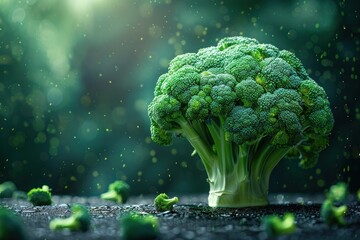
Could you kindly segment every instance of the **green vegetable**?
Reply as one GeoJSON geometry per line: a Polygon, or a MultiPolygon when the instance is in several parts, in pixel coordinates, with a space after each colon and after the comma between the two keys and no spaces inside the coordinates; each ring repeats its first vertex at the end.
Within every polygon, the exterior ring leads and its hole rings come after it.
{"type": "Polygon", "coordinates": [[[346,225],[346,222],[344,218],[347,208],[347,206],[343,205],[338,207],[334,206],[333,201],[330,199],[326,199],[323,203],[321,207],[320,214],[321,218],[329,225],[335,225],[342,226],[346,225]]]}
{"type": "Polygon", "coordinates": [[[12,198],[12,197],[14,193],[17,189],[15,184],[14,183],[10,181],[7,181],[0,184],[0,198],[12,198]]]}
{"type": "Polygon", "coordinates": [[[65,219],[58,218],[54,219],[50,222],[49,226],[51,230],[55,230],[68,229],[72,231],[82,231],[84,232],[89,230],[90,226],[91,219],[87,209],[86,207],[79,204],[74,204],[71,208],[72,213],[70,217],[65,219]]]}
{"type": "Polygon", "coordinates": [[[119,203],[119,204],[126,203],[128,199],[130,190],[130,186],[126,183],[123,181],[119,181],[116,181],[110,184],[108,188],[108,192],[101,194],[101,198],[105,200],[113,201],[119,203]]]}
{"type": "Polygon", "coordinates": [[[357,192],[357,197],[360,202],[360,188],[357,192]]]}
{"type": "Polygon", "coordinates": [[[166,211],[172,211],[173,207],[174,204],[178,203],[178,197],[169,198],[165,193],[161,193],[155,198],[154,203],[156,210],[161,212],[166,211]]]}
{"type": "Polygon", "coordinates": [[[275,215],[267,216],[263,218],[262,223],[266,231],[269,236],[275,236],[292,234],[296,229],[295,216],[291,213],[285,213],[282,219],[279,216],[275,215]]]}
{"type": "Polygon", "coordinates": [[[170,62],[169,71],[159,77],[154,94],[154,98],[147,108],[151,123],[151,137],[157,144],[170,145],[174,136],[181,136],[187,139],[201,159],[207,173],[210,186],[209,205],[215,207],[238,207],[267,205],[270,173],[282,158],[298,158],[300,167],[309,168],[316,165],[320,152],[328,146],[328,136],[333,126],[333,117],[325,91],[313,80],[307,74],[299,59],[292,53],[269,44],[261,44],[254,39],[242,37],[231,37],[220,40],[217,46],[201,49],[196,53],[189,53],[177,56],[170,62]]]}
{"type": "Polygon", "coordinates": [[[150,215],[141,215],[137,213],[129,213],[120,218],[120,227],[121,235],[122,239],[127,240],[141,240],[146,239],[148,240],[157,238],[159,234],[159,222],[157,217],[150,215]]]}
{"type": "Polygon", "coordinates": [[[348,194],[348,187],[347,183],[343,182],[340,182],[336,184],[331,186],[328,193],[327,194],[327,199],[329,199],[333,201],[344,201],[348,194]]]}
{"type": "Polygon", "coordinates": [[[3,240],[22,240],[27,239],[26,231],[25,230],[24,225],[21,219],[11,211],[7,209],[3,208],[0,208],[0,239],[3,240]]]}
{"type": "Polygon", "coordinates": [[[41,187],[43,188],[34,188],[30,190],[27,194],[28,198],[28,201],[32,203],[35,206],[47,205],[51,205],[52,203],[52,198],[49,187],[46,185],[45,185],[41,187]]]}

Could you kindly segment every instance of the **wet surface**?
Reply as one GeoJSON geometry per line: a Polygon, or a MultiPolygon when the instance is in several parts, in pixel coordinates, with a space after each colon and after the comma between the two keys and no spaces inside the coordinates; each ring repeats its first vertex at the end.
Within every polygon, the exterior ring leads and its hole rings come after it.
{"type": "Polygon", "coordinates": [[[281,236],[280,239],[360,239],[360,203],[351,198],[347,203],[348,209],[346,216],[347,226],[341,228],[328,226],[319,218],[319,212],[323,198],[322,195],[285,194],[275,194],[270,196],[271,205],[264,207],[241,208],[237,209],[221,208],[209,208],[206,203],[206,195],[180,196],[179,204],[175,205],[173,211],[160,213],[156,212],[152,202],[155,196],[137,197],[132,197],[126,205],[120,205],[102,200],[96,197],[83,197],[57,196],[53,197],[54,203],[50,206],[33,207],[29,202],[23,200],[1,199],[0,205],[11,209],[23,218],[31,239],[120,239],[118,217],[131,211],[152,214],[158,217],[160,221],[160,239],[269,239],[261,224],[262,216],[273,214],[282,214],[288,212],[294,213],[297,224],[296,232],[288,236],[281,236]],[[70,213],[70,206],[74,203],[80,203],[88,207],[92,218],[92,226],[90,231],[83,233],[64,231],[52,232],[48,227],[50,220],[56,217],[68,217],[70,213]]]}

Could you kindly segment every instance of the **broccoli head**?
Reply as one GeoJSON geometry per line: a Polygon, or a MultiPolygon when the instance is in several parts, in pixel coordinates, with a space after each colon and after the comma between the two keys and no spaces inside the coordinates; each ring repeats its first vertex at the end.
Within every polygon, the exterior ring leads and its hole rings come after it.
{"type": "Polygon", "coordinates": [[[74,204],[71,208],[71,212],[72,212],[70,217],[64,219],[60,218],[53,219],[50,223],[49,226],[51,230],[55,230],[68,229],[72,231],[84,231],[82,232],[88,231],[90,227],[91,219],[88,210],[85,206],[78,204],[74,204]]]}
{"type": "Polygon", "coordinates": [[[22,220],[11,211],[5,208],[0,208],[0,239],[3,240],[22,240],[27,239],[27,237],[25,229],[22,220]]]}
{"type": "Polygon", "coordinates": [[[164,211],[172,211],[173,207],[174,204],[178,203],[178,197],[169,198],[167,194],[163,193],[160,193],[154,200],[154,205],[157,211],[163,212],[164,211]]]}
{"type": "Polygon", "coordinates": [[[268,204],[268,185],[271,172],[282,158],[298,158],[300,167],[309,168],[316,165],[320,152],[328,146],[328,137],[333,127],[334,121],[327,96],[323,88],[310,78],[300,60],[291,52],[279,49],[270,44],[262,44],[254,39],[243,37],[230,37],[220,40],[217,46],[201,49],[196,53],[183,54],[174,58],[170,63],[168,72],[160,76],[155,87],[154,98],[148,106],[148,112],[151,124],[150,128],[152,140],[161,145],[170,145],[174,136],[180,136],[187,139],[201,159],[207,173],[210,186],[209,206],[234,207],[264,205],[268,204]]]}
{"type": "Polygon", "coordinates": [[[0,184],[0,198],[12,198],[13,195],[17,189],[15,184],[14,183],[10,181],[7,181],[0,184]]]}
{"type": "Polygon", "coordinates": [[[119,204],[126,203],[127,200],[129,196],[130,188],[130,187],[126,182],[118,180],[110,184],[108,188],[108,192],[101,194],[101,198],[105,200],[113,201],[119,203],[119,204]]]}
{"type": "Polygon", "coordinates": [[[27,194],[28,198],[28,201],[32,203],[34,206],[51,205],[52,203],[52,196],[49,187],[46,185],[45,185],[41,187],[43,188],[34,188],[30,190],[27,194]]]}
{"type": "Polygon", "coordinates": [[[262,224],[264,227],[268,235],[271,236],[287,235],[293,233],[296,229],[295,216],[291,213],[285,213],[282,219],[278,215],[265,216],[262,220],[262,224]]]}
{"type": "Polygon", "coordinates": [[[141,215],[137,213],[132,212],[125,215],[120,218],[120,232],[122,239],[129,240],[146,240],[157,239],[159,232],[159,223],[158,218],[152,215],[141,215]]]}

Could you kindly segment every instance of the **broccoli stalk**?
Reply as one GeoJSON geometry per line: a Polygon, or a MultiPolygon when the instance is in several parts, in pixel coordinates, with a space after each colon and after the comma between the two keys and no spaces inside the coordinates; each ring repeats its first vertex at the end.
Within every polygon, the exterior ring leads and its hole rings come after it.
{"type": "Polygon", "coordinates": [[[325,90],[308,76],[300,61],[290,52],[278,49],[270,44],[260,44],[256,40],[242,37],[223,38],[216,47],[201,49],[196,53],[181,54],[170,62],[169,72],[160,76],[155,89],[155,96],[148,108],[151,125],[151,136],[154,141],[162,145],[170,145],[174,135],[186,138],[200,157],[207,173],[210,189],[208,201],[211,207],[238,207],[266,205],[271,172],[282,158],[298,158],[300,167],[309,168],[316,164],[319,154],[328,144],[328,136],[333,126],[333,118],[325,90]]]}
{"type": "Polygon", "coordinates": [[[181,133],[192,145],[201,159],[208,175],[208,182],[210,186],[208,201],[209,206],[234,207],[238,207],[267,205],[268,185],[271,172],[278,162],[284,157],[291,147],[281,148],[271,144],[265,139],[260,139],[253,143],[240,146],[227,140],[226,133],[224,129],[224,121],[220,119],[219,124],[213,120],[205,125],[209,131],[205,137],[213,140],[213,146],[210,148],[197,133],[202,130],[191,126],[185,121],[178,120],[182,130],[181,133]]]}
{"type": "Polygon", "coordinates": [[[55,230],[68,229],[72,231],[82,231],[84,232],[90,229],[90,216],[86,207],[79,204],[74,204],[71,208],[72,213],[70,217],[64,219],[60,218],[53,219],[50,223],[49,226],[51,230],[55,230]]]}

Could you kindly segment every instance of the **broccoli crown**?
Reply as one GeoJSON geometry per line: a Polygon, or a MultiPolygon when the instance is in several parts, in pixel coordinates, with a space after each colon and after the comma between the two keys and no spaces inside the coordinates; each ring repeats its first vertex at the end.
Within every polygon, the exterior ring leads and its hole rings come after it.
{"type": "Polygon", "coordinates": [[[263,218],[262,223],[266,231],[269,236],[274,236],[285,235],[293,233],[296,229],[295,216],[291,213],[285,213],[282,219],[276,215],[267,216],[263,218]]]}
{"type": "Polygon", "coordinates": [[[157,211],[163,212],[164,211],[172,211],[173,207],[174,204],[178,203],[178,197],[169,198],[167,194],[163,193],[160,193],[154,200],[154,205],[157,211]]]}
{"type": "Polygon", "coordinates": [[[51,230],[55,230],[68,229],[72,231],[84,231],[82,232],[88,231],[90,227],[91,219],[88,210],[85,206],[78,204],[73,204],[71,208],[71,212],[72,212],[70,217],[65,219],[59,218],[54,219],[50,222],[49,226],[51,230]]]}
{"type": "Polygon", "coordinates": [[[170,63],[168,72],[160,76],[155,87],[154,98],[147,108],[151,124],[151,137],[157,144],[168,145],[172,143],[173,136],[184,136],[195,149],[202,160],[209,177],[209,183],[217,185],[213,192],[217,195],[218,188],[228,184],[216,184],[216,179],[220,179],[218,175],[228,174],[231,168],[237,169],[237,173],[247,177],[260,178],[259,173],[266,180],[270,172],[282,157],[299,159],[299,165],[304,168],[313,167],[317,162],[320,152],[327,147],[329,134],[333,127],[334,120],[325,91],[307,73],[300,60],[291,52],[279,49],[270,44],[262,44],[254,39],[243,37],[229,37],[219,41],[217,46],[200,49],[197,53],[189,53],[177,56],[170,63]],[[244,164],[247,160],[252,164],[244,164]],[[256,157],[257,161],[250,161],[256,157]]]}
{"type": "Polygon", "coordinates": [[[113,201],[121,204],[127,202],[130,192],[130,187],[126,182],[119,180],[110,184],[108,188],[108,192],[101,194],[101,198],[105,200],[113,201]]]}
{"type": "Polygon", "coordinates": [[[137,213],[132,212],[125,215],[120,218],[120,230],[122,239],[129,240],[146,240],[157,239],[159,232],[159,222],[157,217],[150,215],[141,215],[137,213]]]}
{"type": "Polygon", "coordinates": [[[34,188],[30,190],[27,194],[28,198],[28,201],[32,203],[34,206],[51,205],[52,203],[52,198],[50,190],[48,186],[45,185],[41,188],[34,188]]]}
{"type": "Polygon", "coordinates": [[[0,198],[11,198],[16,190],[17,190],[16,185],[14,183],[10,181],[7,181],[0,184],[0,198]]]}
{"type": "Polygon", "coordinates": [[[14,239],[18,240],[22,240],[27,239],[26,233],[22,220],[11,211],[5,208],[0,208],[0,239],[3,240],[14,240],[14,239]]]}

